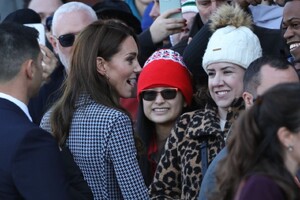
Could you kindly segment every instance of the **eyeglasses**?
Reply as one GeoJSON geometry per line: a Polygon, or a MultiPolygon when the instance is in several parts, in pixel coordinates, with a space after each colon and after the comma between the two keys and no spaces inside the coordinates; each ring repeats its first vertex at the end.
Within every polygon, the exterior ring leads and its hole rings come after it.
{"type": "Polygon", "coordinates": [[[65,34],[58,37],[58,39],[56,36],[57,41],[58,40],[62,47],[71,47],[73,44],[75,40],[75,34],[71,33],[67,34],[65,34]]]}
{"type": "Polygon", "coordinates": [[[178,88],[167,88],[169,89],[165,89],[161,91],[150,90],[146,90],[142,91],[142,98],[147,101],[151,101],[155,100],[159,92],[161,96],[166,100],[170,100],[175,98],[177,94],[178,88]]]}

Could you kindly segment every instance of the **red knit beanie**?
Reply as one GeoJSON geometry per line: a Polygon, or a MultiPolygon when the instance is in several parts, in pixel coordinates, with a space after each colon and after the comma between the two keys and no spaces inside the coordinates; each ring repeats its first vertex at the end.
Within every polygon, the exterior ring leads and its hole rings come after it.
{"type": "Polygon", "coordinates": [[[139,99],[140,95],[143,90],[158,87],[173,87],[179,89],[183,95],[188,105],[191,104],[193,92],[191,75],[184,63],[182,58],[179,53],[169,49],[162,49],[155,52],[149,57],[144,66],[139,76],[137,87],[137,98],[139,99]]]}

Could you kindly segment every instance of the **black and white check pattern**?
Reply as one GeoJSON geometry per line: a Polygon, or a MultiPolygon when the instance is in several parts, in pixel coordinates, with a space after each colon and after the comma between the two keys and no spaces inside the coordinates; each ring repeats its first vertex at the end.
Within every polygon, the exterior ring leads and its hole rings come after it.
{"type": "MultiPolygon", "coordinates": [[[[136,157],[136,150],[134,142],[131,122],[127,115],[114,109],[98,104],[86,95],[80,97],[76,104],[76,110],[74,113],[68,140],[67,143],[74,157],[75,161],[83,172],[84,177],[93,191],[94,199],[149,199],[146,188],[138,164],[136,157]]],[[[49,131],[50,130],[49,119],[49,112],[42,118],[41,127],[49,131]]]]}

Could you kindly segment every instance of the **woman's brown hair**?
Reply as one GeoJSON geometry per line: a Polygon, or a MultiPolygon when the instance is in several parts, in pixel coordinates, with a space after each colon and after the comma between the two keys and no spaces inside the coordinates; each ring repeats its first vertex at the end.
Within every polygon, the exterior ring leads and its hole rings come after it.
{"type": "Polygon", "coordinates": [[[120,47],[123,41],[128,37],[133,37],[137,43],[137,38],[134,32],[122,22],[115,20],[101,20],[93,23],[86,27],[78,36],[75,42],[71,62],[70,70],[67,78],[64,84],[64,91],[63,95],[54,106],[50,118],[52,132],[60,145],[63,145],[67,139],[75,107],[75,103],[79,96],[84,93],[87,94],[98,103],[121,111],[127,114],[127,112],[119,105],[119,97],[113,86],[108,81],[106,77],[97,72],[97,57],[101,57],[107,61],[109,61],[114,55],[120,51],[120,47]]]}

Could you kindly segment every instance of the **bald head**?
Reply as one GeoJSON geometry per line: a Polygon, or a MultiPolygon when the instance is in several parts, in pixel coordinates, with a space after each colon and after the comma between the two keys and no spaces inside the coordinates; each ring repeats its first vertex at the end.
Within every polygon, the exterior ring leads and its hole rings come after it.
{"type": "Polygon", "coordinates": [[[73,46],[74,40],[77,34],[94,21],[98,20],[95,11],[89,6],[83,3],[79,2],[71,2],[63,5],[58,8],[53,17],[52,31],[52,35],[50,39],[52,45],[55,52],[59,57],[61,62],[64,66],[68,73],[70,59],[73,46]],[[65,40],[69,40],[68,41],[66,46],[65,40]]]}

